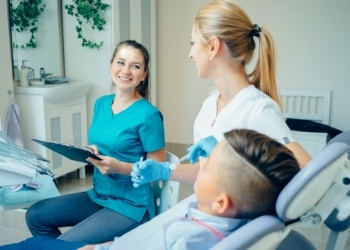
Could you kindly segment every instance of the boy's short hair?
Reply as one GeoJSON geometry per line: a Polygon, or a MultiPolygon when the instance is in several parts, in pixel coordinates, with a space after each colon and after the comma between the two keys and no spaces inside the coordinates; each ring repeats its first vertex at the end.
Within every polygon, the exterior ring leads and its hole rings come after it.
{"type": "Polygon", "coordinates": [[[226,143],[222,153],[225,160],[219,170],[219,181],[218,185],[227,193],[234,202],[238,209],[238,214],[234,217],[239,218],[252,219],[264,214],[275,214],[275,206],[278,195],[281,191],[300,169],[297,161],[292,152],[283,145],[267,136],[252,130],[242,129],[236,129],[224,134],[226,143]]]}

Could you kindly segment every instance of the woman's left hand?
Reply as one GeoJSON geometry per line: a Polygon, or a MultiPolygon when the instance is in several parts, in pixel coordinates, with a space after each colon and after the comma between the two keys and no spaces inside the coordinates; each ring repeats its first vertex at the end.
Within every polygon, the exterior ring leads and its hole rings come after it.
{"type": "Polygon", "coordinates": [[[208,158],[213,149],[215,148],[218,143],[218,142],[215,137],[211,136],[209,136],[199,141],[190,147],[188,149],[188,157],[186,157],[190,160],[191,164],[193,164],[197,161],[198,157],[201,157],[208,158]]]}

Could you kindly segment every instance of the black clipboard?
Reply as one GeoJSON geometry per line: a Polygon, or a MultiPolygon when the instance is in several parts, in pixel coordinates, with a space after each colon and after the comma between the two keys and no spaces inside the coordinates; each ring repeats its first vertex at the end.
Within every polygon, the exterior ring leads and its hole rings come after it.
{"type": "Polygon", "coordinates": [[[35,139],[31,139],[34,141],[44,146],[61,155],[65,157],[74,161],[77,161],[85,163],[89,163],[89,162],[85,160],[89,157],[99,160],[103,160],[95,154],[86,149],[76,147],[72,145],[66,145],[61,143],[55,142],[48,142],[35,139]]]}

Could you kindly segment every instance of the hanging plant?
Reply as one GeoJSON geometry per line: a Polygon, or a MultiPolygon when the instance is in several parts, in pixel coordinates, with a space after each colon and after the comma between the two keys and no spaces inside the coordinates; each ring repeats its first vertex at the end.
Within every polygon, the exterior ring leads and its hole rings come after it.
{"type": "Polygon", "coordinates": [[[15,29],[16,32],[20,33],[25,31],[29,31],[31,33],[29,41],[27,43],[20,45],[13,43],[13,47],[18,48],[36,48],[37,46],[38,17],[43,13],[46,6],[45,4],[42,4],[42,0],[18,0],[18,4],[17,7],[14,7],[12,1],[10,1],[10,22],[11,28],[15,29]]]}
{"type": "Polygon", "coordinates": [[[100,31],[103,30],[104,26],[106,23],[105,17],[105,13],[109,5],[101,2],[101,0],[73,0],[73,4],[66,4],[65,7],[69,15],[75,16],[78,24],[76,27],[76,30],[78,34],[78,39],[82,39],[82,47],[87,47],[91,49],[97,48],[98,49],[102,47],[103,41],[96,43],[91,41],[87,39],[83,36],[83,31],[82,26],[84,22],[88,24],[94,30],[96,29],[100,31]]]}

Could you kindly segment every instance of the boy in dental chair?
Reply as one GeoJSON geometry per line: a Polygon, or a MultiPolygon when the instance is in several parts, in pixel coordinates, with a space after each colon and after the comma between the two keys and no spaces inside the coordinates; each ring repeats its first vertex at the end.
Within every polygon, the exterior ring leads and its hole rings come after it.
{"type": "Polygon", "coordinates": [[[234,130],[225,134],[225,140],[216,146],[208,160],[200,170],[195,181],[194,188],[198,202],[190,204],[186,217],[169,225],[165,232],[165,240],[167,249],[208,249],[249,220],[265,214],[275,214],[275,203],[280,192],[301,168],[291,152],[284,146],[263,135],[251,130],[234,130]]]}
{"type": "MultiPolygon", "coordinates": [[[[103,245],[86,245],[80,250],[97,249],[144,249],[208,249],[249,220],[264,214],[274,214],[276,200],[280,192],[300,169],[297,161],[291,152],[285,147],[271,138],[251,130],[241,129],[225,133],[225,139],[216,146],[199,172],[194,186],[195,194],[181,202],[171,209],[119,238],[115,238],[113,243],[103,245]]],[[[74,249],[85,244],[81,243],[65,242],[57,240],[36,237],[3,249],[22,249],[14,247],[27,242],[26,246],[37,247],[37,249],[74,249]]]]}

